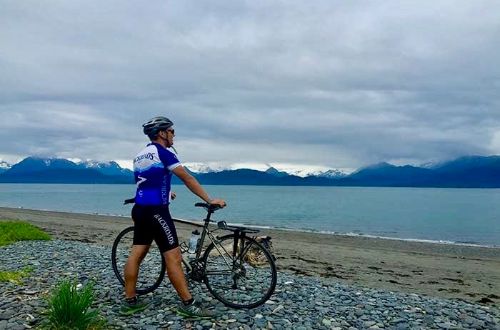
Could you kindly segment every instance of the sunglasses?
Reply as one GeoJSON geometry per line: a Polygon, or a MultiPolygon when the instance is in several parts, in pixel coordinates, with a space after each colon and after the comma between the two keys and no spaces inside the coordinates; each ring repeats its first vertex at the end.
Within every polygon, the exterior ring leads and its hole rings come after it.
{"type": "Polygon", "coordinates": [[[175,135],[175,130],[173,129],[168,129],[165,131],[170,132],[174,135],[175,135]]]}

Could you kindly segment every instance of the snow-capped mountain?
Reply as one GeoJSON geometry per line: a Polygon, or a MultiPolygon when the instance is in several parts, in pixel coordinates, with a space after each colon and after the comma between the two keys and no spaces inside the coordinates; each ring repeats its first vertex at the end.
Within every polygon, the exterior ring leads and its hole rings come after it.
{"type": "Polygon", "coordinates": [[[93,160],[88,160],[86,161],[81,161],[77,163],[78,166],[89,169],[94,169],[106,175],[117,175],[128,174],[132,172],[127,169],[123,169],[119,164],[114,161],[101,162],[93,160]]]}
{"type": "Polygon", "coordinates": [[[6,170],[12,167],[11,166],[9,163],[8,163],[4,161],[0,160],[0,169],[2,169],[6,170]]]}
{"type": "Polygon", "coordinates": [[[4,172],[8,170],[12,167],[10,164],[4,161],[0,160],[0,173],[4,172]]]}
{"type": "Polygon", "coordinates": [[[207,173],[220,172],[222,171],[231,169],[231,168],[220,164],[204,163],[190,162],[182,164],[194,173],[207,173]]]}
{"type": "Polygon", "coordinates": [[[334,169],[318,166],[305,166],[285,164],[259,164],[257,163],[253,164],[241,163],[225,165],[224,164],[206,163],[185,163],[184,165],[190,170],[195,173],[200,174],[242,169],[250,169],[265,172],[269,174],[278,175],[286,174],[301,177],[315,176],[329,178],[340,178],[345,176],[352,172],[352,169],[334,169]]]}
{"type": "Polygon", "coordinates": [[[1,182],[30,183],[133,183],[133,175],[131,171],[120,167],[114,162],[106,162],[102,163],[93,161],[76,163],[72,160],[57,158],[27,157],[7,170],[3,171],[0,176],[1,182]]]}
{"type": "Polygon", "coordinates": [[[129,170],[121,168],[116,162],[112,161],[108,162],[88,161],[82,161],[76,162],[72,160],[56,158],[27,157],[20,162],[8,168],[5,168],[4,172],[9,172],[10,174],[43,171],[50,169],[51,170],[74,170],[85,169],[94,170],[105,175],[127,175],[131,173],[129,170]]]}
{"type": "Polygon", "coordinates": [[[342,170],[336,169],[332,169],[325,171],[311,174],[311,175],[319,177],[332,178],[341,178],[347,176],[350,172],[349,173],[342,170]]]}
{"type": "Polygon", "coordinates": [[[65,159],[50,158],[32,157],[27,157],[18,163],[13,165],[9,170],[5,171],[5,173],[14,174],[20,174],[37,171],[42,171],[48,169],[73,169],[78,166],[74,163],[65,159]]]}
{"type": "MultiPolygon", "coordinates": [[[[500,188],[500,156],[467,156],[449,161],[431,169],[406,165],[398,166],[387,163],[380,163],[365,167],[349,174],[345,169],[328,169],[317,167],[299,167],[280,164],[251,164],[234,164],[230,166],[217,166],[198,164],[192,168],[198,171],[209,171],[204,173],[196,172],[196,176],[202,184],[235,185],[327,186],[410,187],[448,187],[471,188],[500,188]]],[[[7,183],[112,183],[133,184],[133,173],[129,170],[121,168],[115,161],[106,162],[86,161],[76,163],[67,159],[28,157],[4,171],[0,175],[0,182],[7,183]]],[[[177,179],[177,183],[182,183],[177,179]]]]}

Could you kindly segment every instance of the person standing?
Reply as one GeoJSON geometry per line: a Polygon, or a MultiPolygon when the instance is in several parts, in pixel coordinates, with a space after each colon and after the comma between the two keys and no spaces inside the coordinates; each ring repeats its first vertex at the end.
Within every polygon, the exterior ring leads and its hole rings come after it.
{"type": "Polygon", "coordinates": [[[189,290],[182,266],[182,258],[175,226],[169,211],[169,204],[172,198],[171,185],[172,174],[176,175],[186,186],[193,193],[207,203],[225,207],[227,203],[221,199],[211,199],[207,193],[195,178],[187,172],[174,153],[167,149],[173,146],[175,134],[172,121],[165,117],[160,116],[153,118],[142,125],[144,134],[148,136],[151,142],[137,154],[133,161],[135,182],[137,186],[135,198],[135,204],[132,210],[132,218],[134,222],[134,233],[133,246],[124,269],[125,279],[125,298],[120,310],[122,314],[129,315],[147,308],[147,303],[138,301],[136,294],[136,286],[140,264],[148,252],[153,240],[157,243],[165,261],[169,279],[181,300],[177,312],[180,315],[187,317],[209,318],[213,316],[210,312],[203,308],[193,297],[189,290]]]}

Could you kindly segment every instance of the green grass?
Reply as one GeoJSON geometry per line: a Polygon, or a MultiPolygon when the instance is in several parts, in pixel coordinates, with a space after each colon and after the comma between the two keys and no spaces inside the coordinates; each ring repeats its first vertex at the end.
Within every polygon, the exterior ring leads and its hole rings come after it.
{"type": "Polygon", "coordinates": [[[4,246],[18,241],[27,240],[50,240],[51,238],[48,234],[44,232],[40,229],[26,222],[18,221],[0,221],[0,246],[4,246]]]}
{"type": "Polygon", "coordinates": [[[42,324],[42,328],[47,329],[55,329],[96,330],[105,328],[105,321],[100,316],[98,310],[92,310],[91,307],[95,299],[95,297],[92,284],[88,284],[78,289],[75,281],[65,280],[60,283],[52,293],[48,300],[48,309],[46,314],[46,318],[42,324]]]}
{"type": "Polygon", "coordinates": [[[0,282],[11,282],[17,284],[22,284],[23,280],[23,278],[27,277],[29,274],[33,272],[33,268],[28,266],[19,271],[0,271],[0,282]]]}
{"type": "MultiPolygon", "coordinates": [[[[0,221],[0,246],[8,245],[18,241],[27,240],[47,240],[51,239],[49,235],[38,228],[26,222],[16,221],[0,221]]],[[[0,282],[11,282],[17,284],[22,284],[24,278],[34,271],[32,267],[27,266],[20,270],[16,271],[6,271],[0,270],[0,282]]]]}

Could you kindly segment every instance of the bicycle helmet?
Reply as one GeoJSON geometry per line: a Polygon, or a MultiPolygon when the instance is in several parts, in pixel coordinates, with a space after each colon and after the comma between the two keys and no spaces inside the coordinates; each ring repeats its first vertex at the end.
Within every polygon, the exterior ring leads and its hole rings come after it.
{"type": "Polygon", "coordinates": [[[149,136],[155,136],[159,131],[169,129],[172,125],[173,127],[173,122],[167,118],[162,116],[158,116],[151,119],[142,125],[144,134],[145,134],[149,136]]]}

